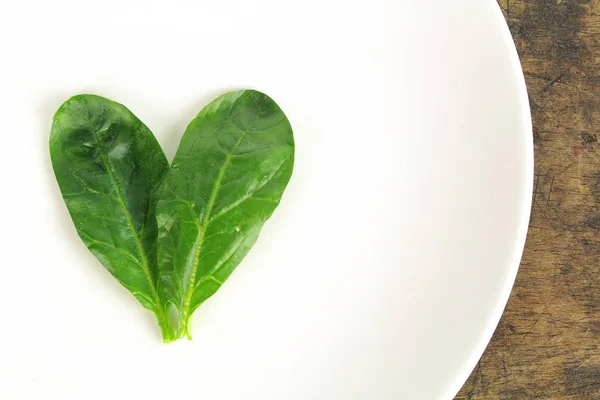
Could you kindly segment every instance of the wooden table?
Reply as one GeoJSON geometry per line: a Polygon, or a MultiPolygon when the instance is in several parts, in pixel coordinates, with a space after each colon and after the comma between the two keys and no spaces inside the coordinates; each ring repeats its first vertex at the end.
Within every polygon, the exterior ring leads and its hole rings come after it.
{"type": "Polygon", "coordinates": [[[456,399],[600,399],[600,145],[597,140],[600,135],[600,0],[498,0],[508,22],[521,58],[528,88],[533,120],[535,152],[535,178],[532,214],[527,242],[520,270],[506,310],[490,344],[471,376],[456,399]]]}

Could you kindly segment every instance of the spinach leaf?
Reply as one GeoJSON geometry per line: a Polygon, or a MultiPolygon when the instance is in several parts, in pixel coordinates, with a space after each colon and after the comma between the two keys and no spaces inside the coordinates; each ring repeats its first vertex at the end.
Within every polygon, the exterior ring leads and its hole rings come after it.
{"type": "Polygon", "coordinates": [[[206,106],[187,127],[170,169],[160,190],[156,213],[158,225],[158,262],[166,299],[176,307],[179,313],[179,335],[185,334],[190,338],[190,319],[194,310],[217,291],[254,244],[264,223],[271,215],[278,204],[292,173],[294,156],[294,142],[291,126],[285,115],[272,99],[259,91],[246,90],[227,93],[206,106]]]}
{"type": "Polygon", "coordinates": [[[55,114],[50,140],[50,151],[54,171],[65,202],[81,239],[111,274],[147,308],[155,313],[165,342],[172,341],[186,334],[190,338],[190,319],[195,309],[216,292],[254,244],[263,225],[276,208],[292,173],[294,156],[294,142],[291,126],[280,108],[267,96],[259,92],[248,90],[228,93],[218,98],[203,109],[187,128],[171,168],[151,131],[123,105],[95,95],[77,95],[65,102],[55,114]],[[175,306],[179,315],[178,330],[173,329],[167,314],[168,303],[175,306]]]}
{"type": "Polygon", "coordinates": [[[156,241],[157,229],[155,216],[156,190],[168,169],[168,163],[159,145],[150,130],[123,105],[95,95],[77,95],[68,100],[59,108],[54,117],[50,139],[50,151],[53,168],[63,196],[78,233],[85,244],[111,274],[139,300],[143,306],[156,314],[165,342],[174,340],[174,333],[167,317],[164,300],[158,287],[158,270],[156,260],[156,241]]]}

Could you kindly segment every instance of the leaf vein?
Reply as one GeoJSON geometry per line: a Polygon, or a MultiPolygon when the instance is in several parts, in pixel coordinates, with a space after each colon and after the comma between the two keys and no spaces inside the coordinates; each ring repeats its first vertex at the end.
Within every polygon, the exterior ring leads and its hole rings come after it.
{"type": "MultiPolygon", "coordinates": [[[[244,202],[251,198],[255,198],[252,196],[265,187],[277,174],[290,157],[288,156],[277,168],[275,172],[263,183],[256,188],[255,190],[234,202],[228,206],[223,208],[218,212],[212,216],[211,222],[215,220],[233,209],[237,207],[244,202]]],[[[260,198],[256,199],[265,201],[260,198]]]]}
{"type": "MultiPolygon", "coordinates": [[[[244,242],[245,238],[241,238],[236,244],[236,246],[227,254],[226,258],[217,264],[213,269],[207,276],[202,278],[194,287],[192,292],[195,292],[198,287],[207,280],[214,278],[213,275],[217,273],[223,265],[225,265],[235,254],[240,248],[244,242]]],[[[219,282],[216,278],[214,279],[219,282]]]]}
{"type": "Polygon", "coordinates": [[[89,243],[88,247],[91,245],[96,244],[104,246],[109,248],[117,252],[136,264],[136,265],[140,265],[140,261],[130,254],[118,248],[112,244],[94,238],[90,235],[86,233],[79,229],[76,230],[81,234],[91,239],[87,242],[89,243]]]}

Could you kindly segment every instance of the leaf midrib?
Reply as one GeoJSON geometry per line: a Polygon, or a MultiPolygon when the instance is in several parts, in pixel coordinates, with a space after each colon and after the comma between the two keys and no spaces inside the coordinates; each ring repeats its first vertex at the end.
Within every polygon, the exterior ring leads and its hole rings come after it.
{"type": "Polygon", "coordinates": [[[135,228],[133,221],[125,203],[115,175],[111,165],[100,143],[96,134],[96,130],[89,126],[89,128],[96,143],[100,157],[108,173],[109,177],[117,195],[115,199],[120,204],[126,219],[127,224],[131,232],[139,254],[141,259],[140,265],[150,286],[155,303],[157,311],[160,315],[160,319],[164,321],[166,320],[165,315],[160,298],[149,268],[148,259],[143,248],[143,246],[135,228]]]}
{"type": "Polygon", "coordinates": [[[193,255],[192,268],[185,294],[183,307],[181,311],[181,315],[185,324],[187,324],[187,320],[189,317],[191,298],[194,292],[196,285],[195,281],[205,234],[211,219],[212,210],[221,186],[221,182],[233,156],[233,154],[237,148],[241,143],[246,135],[252,128],[254,124],[253,122],[248,129],[244,130],[228,154],[220,169],[208,202],[205,214],[203,219],[198,238],[198,243],[193,255]]]}

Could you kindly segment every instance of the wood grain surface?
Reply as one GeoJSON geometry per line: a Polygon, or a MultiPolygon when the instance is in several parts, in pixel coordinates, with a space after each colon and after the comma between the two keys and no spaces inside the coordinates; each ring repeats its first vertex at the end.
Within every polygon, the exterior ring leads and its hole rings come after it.
{"type": "Polygon", "coordinates": [[[528,88],[534,127],[535,161],[535,178],[532,214],[526,247],[518,276],[505,312],[490,344],[476,368],[456,399],[600,399],[600,144],[598,140],[600,133],[600,0],[498,0],[511,30],[522,62],[528,88]]]}

